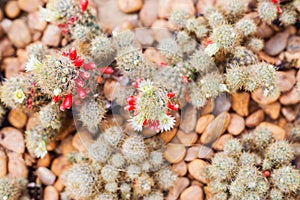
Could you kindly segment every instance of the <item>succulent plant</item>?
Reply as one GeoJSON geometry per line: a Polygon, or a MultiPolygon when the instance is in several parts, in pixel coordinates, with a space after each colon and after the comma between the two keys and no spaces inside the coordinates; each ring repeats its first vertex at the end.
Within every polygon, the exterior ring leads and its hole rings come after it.
{"type": "Polygon", "coordinates": [[[4,200],[19,200],[22,194],[22,193],[25,189],[26,181],[22,179],[18,179],[6,177],[1,177],[0,180],[0,198],[4,200]]]}

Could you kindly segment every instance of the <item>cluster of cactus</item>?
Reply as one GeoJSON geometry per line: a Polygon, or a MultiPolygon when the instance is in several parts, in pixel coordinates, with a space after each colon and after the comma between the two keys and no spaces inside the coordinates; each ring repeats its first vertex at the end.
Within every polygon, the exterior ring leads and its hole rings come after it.
{"type": "Polygon", "coordinates": [[[164,199],[163,191],[168,191],[172,186],[177,177],[169,168],[163,157],[161,150],[162,141],[157,138],[151,138],[144,140],[143,136],[135,135],[125,135],[121,129],[115,125],[106,129],[88,148],[84,159],[78,159],[75,164],[64,172],[63,179],[66,186],[65,190],[68,197],[74,199],[99,199],[103,200],[126,199],[143,199],[148,200],[155,199],[157,200],[164,199]]]}
{"type": "Polygon", "coordinates": [[[20,179],[5,177],[1,177],[0,180],[0,198],[3,200],[19,200],[21,197],[25,189],[26,182],[24,179],[20,179]]]}
{"type": "Polygon", "coordinates": [[[230,139],[225,145],[223,151],[216,154],[212,159],[212,164],[206,168],[206,175],[208,179],[208,184],[207,189],[212,195],[212,199],[218,200],[235,199],[269,199],[273,200],[286,199],[299,199],[300,183],[300,173],[292,163],[294,156],[293,148],[289,142],[284,140],[276,140],[268,129],[258,128],[251,133],[246,134],[240,139],[230,139]]]}

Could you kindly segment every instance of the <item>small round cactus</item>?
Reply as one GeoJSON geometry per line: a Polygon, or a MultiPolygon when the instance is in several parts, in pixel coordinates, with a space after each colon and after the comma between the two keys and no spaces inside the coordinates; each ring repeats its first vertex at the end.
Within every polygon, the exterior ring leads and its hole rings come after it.
{"type": "Polygon", "coordinates": [[[268,23],[270,23],[277,18],[277,8],[275,4],[274,4],[270,1],[260,1],[258,5],[258,14],[260,18],[264,21],[268,23]]]}
{"type": "Polygon", "coordinates": [[[208,55],[202,50],[196,50],[192,56],[191,56],[190,60],[191,68],[192,68],[197,72],[205,72],[205,73],[210,71],[216,68],[213,58],[208,55]]]}
{"type": "Polygon", "coordinates": [[[126,138],[122,146],[122,152],[127,160],[130,162],[134,163],[138,163],[144,160],[145,158],[148,154],[147,150],[142,137],[140,136],[131,136],[127,138],[126,138]]]}
{"type": "Polygon", "coordinates": [[[169,21],[177,27],[179,28],[183,28],[185,26],[186,22],[186,21],[189,17],[188,13],[182,10],[174,10],[171,14],[169,18],[169,21]]]}
{"type": "Polygon", "coordinates": [[[222,13],[221,13],[217,10],[213,8],[209,7],[205,9],[204,14],[204,15],[208,21],[209,25],[213,28],[214,28],[221,25],[225,24],[226,22],[225,18],[222,13]]]}
{"type": "Polygon", "coordinates": [[[283,10],[279,17],[280,22],[285,26],[286,26],[296,23],[298,14],[296,10],[291,6],[286,6],[288,7],[283,8],[283,10]]]}
{"type": "Polygon", "coordinates": [[[1,178],[0,179],[0,198],[4,200],[19,200],[21,196],[23,191],[25,188],[25,184],[24,180],[12,179],[13,178],[3,177],[1,178]]]}
{"type": "Polygon", "coordinates": [[[110,146],[103,140],[101,136],[100,136],[95,143],[91,144],[88,148],[88,155],[93,161],[102,163],[106,162],[106,161],[110,156],[112,152],[112,150],[110,146]]]}
{"type": "Polygon", "coordinates": [[[228,50],[232,49],[235,45],[236,47],[239,38],[238,33],[236,33],[235,29],[230,25],[220,25],[213,29],[213,32],[211,36],[212,41],[216,44],[219,49],[228,50]]]}
{"type": "Polygon", "coordinates": [[[60,111],[57,105],[48,104],[40,110],[39,115],[39,119],[41,123],[42,126],[46,128],[50,126],[53,129],[60,129],[62,125],[62,122],[65,117],[64,113],[60,111]]]}
{"type": "Polygon", "coordinates": [[[158,49],[163,56],[165,56],[169,63],[169,64],[173,65],[178,63],[182,58],[182,53],[179,46],[178,45],[174,39],[170,38],[166,38],[166,39],[161,40],[159,44],[158,49]]]}
{"type": "Polygon", "coordinates": [[[256,32],[257,27],[253,20],[251,19],[244,18],[240,20],[236,23],[235,28],[236,26],[236,28],[242,35],[247,37],[248,36],[256,32]]]}
{"type": "Polygon", "coordinates": [[[293,154],[293,150],[289,143],[286,141],[276,141],[267,148],[266,153],[266,158],[271,161],[272,165],[275,166],[280,166],[285,165],[289,163],[293,160],[294,156],[293,154]]]}
{"type": "Polygon", "coordinates": [[[122,129],[116,126],[112,126],[112,127],[107,128],[103,134],[103,138],[112,148],[116,148],[123,138],[124,136],[122,132],[122,129]]]}
{"type": "Polygon", "coordinates": [[[256,38],[252,38],[248,41],[247,46],[248,48],[254,52],[258,52],[262,50],[264,46],[264,41],[260,39],[256,38]]]}

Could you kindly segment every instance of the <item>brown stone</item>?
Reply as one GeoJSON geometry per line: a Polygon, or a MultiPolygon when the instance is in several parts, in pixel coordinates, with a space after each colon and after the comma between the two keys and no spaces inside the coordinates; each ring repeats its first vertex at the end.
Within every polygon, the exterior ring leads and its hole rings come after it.
{"type": "Polygon", "coordinates": [[[203,190],[200,186],[194,185],[193,185],[189,187],[182,192],[180,196],[180,200],[192,200],[190,199],[197,200],[204,200],[204,195],[203,190]]]}
{"type": "Polygon", "coordinates": [[[250,115],[246,118],[246,126],[250,128],[254,128],[256,126],[261,122],[263,121],[265,116],[264,117],[264,112],[261,110],[259,110],[255,112],[250,115]]]}
{"type": "Polygon", "coordinates": [[[2,67],[5,69],[5,77],[8,78],[15,76],[19,73],[20,65],[21,65],[18,59],[19,58],[11,57],[7,57],[9,58],[5,58],[3,61],[2,67]]]}
{"type": "Polygon", "coordinates": [[[12,19],[16,18],[18,15],[19,17],[19,15],[21,11],[19,7],[18,6],[18,2],[16,1],[8,1],[6,5],[5,6],[5,12],[8,17],[12,19]]]}
{"type": "Polygon", "coordinates": [[[250,97],[249,93],[244,92],[242,93],[234,93],[232,96],[232,108],[235,112],[241,116],[248,116],[249,112],[249,107],[250,97]]]}
{"type": "Polygon", "coordinates": [[[74,147],[80,152],[85,152],[87,151],[87,147],[92,143],[93,139],[92,139],[90,134],[80,134],[83,132],[77,132],[74,136],[72,142],[73,147],[74,147]]]}
{"type": "Polygon", "coordinates": [[[58,156],[60,157],[55,158],[52,163],[51,166],[51,171],[57,176],[61,175],[62,172],[66,169],[71,166],[71,164],[68,159],[69,158],[62,156],[58,156]]]}
{"type": "Polygon", "coordinates": [[[12,43],[18,48],[23,48],[31,42],[31,35],[27,26],[24,21],[20,19],[15,19],[17,20],[14,20],[8,30],[8,36],[12,43]],[[20,31],[21,30],[23,31],[20,31]]]}
{"type": "Polygon", "coordinates": [[[226,112],[219,114],[207,127],[204,132],[201,136],[200,140],[202,143],[203,144],[209,144],[215,142],[226,130],[229,125],[230,121],[230,114],[226,112]]]}
{"type": "Polygon", "coordinates": [[[37,173],[40,180],[43,184],[48,185],[53,185],[56,179],[56,177],[54,173],[47,168],[43,167],[39,167],[37,170],[37,173]]]}
{"type": "Polygon", "coordinates": [[[74,147],[72,143],[73,143],[73,136],[71,135],[69,136],[63,140],[60,146],[61,146],[61,152],[63,155],[67,155],[69,153],[73,152],[77,152],[78,150],[74,147]]]}
{"type": "Polygon", "coordinates": [[[182,161],[186,154],[186,149],[184,145],[180,144],[175,144],[169,143],[166,148],[165,152],[163,153],[166,160],[169,162],[173,164],[176,163],[180,163],[178,162],[182,161]]]}
{"type": "Polygon", "coordinates": [[[207,100],[206,104],[200,109],[200,114],[201,116],[204,115],[212,113],[213,109],[214,111],[214,107],[215,103],[214,100],[210,99],[211,100],[207,100]]]}
{"type": "Polygon", "coordinates": [[[112,101],[116,99],[118,94],[119,94],[118,88],[120,85],[120,83],[113,79],[109,79],[107,80],[106,80],[104,85],[104,89],[103,89],[105,97],[110,101],[112,101]]]}
{"type": "Polygon", "coordinates": [[[153,32],[154,39],[158,42],[159,42],[164,39],[169,38],[173,37],[172,36],[171,32],[168,29],[168,21],[164,20],[157,20],[152,24],[151,28],[153,32]]]}
{"type": "Polygon", "coordinates": [[[300,55],[300,51],[291,53],[286,51],[286,52],[283,53],[286,60],[286,61],[295,63],[294,66],[299,69],[300,67],[300,58],[299,60],[300,55]]]}
{"type": "Polygon", "coordinates": [[[300,52],[300,37],[298,36],[293,36],[289,38],[287,47],[287,51],[292,52],[300,52]]]}
{"type": "Polygon", "coordinates": [[[208,115],[201,116],[198,120],[196,126],[196,132],[200,134],[203,133],[206,128],[214,119],[215,118],[214,115],[210,114],[206,114],[208,115]]]}
{"type": "Polygon", "coordinates": [[[40,167],[49,167],[49,166],[51,162],[51,157],[48,152],[43,158],[38,159],[37,166],[40,167]]]}
{"type": "Polygon", "coordinates": [[[6,37],[4,39],[0,41],[0,54],[1,54],[3,58],[8,57],[14,55],[15,51],[15,48],[14,50],[13,45],[11,41],[6,37]]]}
{"type": "Polygon", "coordinates": [[[47,26],[46,30],[45,30],[42,38],[42,42],[46,45],[54,47],[56,47],[60,44],[61,36],[61,30],[56,26],[51,24],[47,26]]]}
{"type": "Polygon", "coordinates": [[[152,45],[154,41],[153,34],[151,29],[144,28],[140,28],[135,30],[135,37],[136,39],[143,47],[152,46],[152,45]]]}
{"type": "Polygon", "coordinates": [[[264,23],[263,23],[259,26],[258,26],[256,35],[260,38],[270,38],[274,33],[274,31],[268,24],[264,23]]]}
{"type": "Polygon", "coordinates": [[[17,153],[24,153],[25,150],[24,139],[22,132],[17,129],[10,127],[5,127],[0,130],[0,144],[7,149],[13,151],[17,153]]]}
{"type": "Polygon", "coordinates": [[[163,63],[167,63],[166,62],[165,58],[154,48],[150,47],[146,49],[144,53],[145,57],[150,61],[159,65],[159,64],[163,63]]]}
{"type": "Polygon", "coordinates": [[[39,5],[41,4],[40,0],[18,0],[18,4],[20,8],[24,11],[28,12],[32,12],[38,10],[39,5]]]}
{"type": "Polygon", "coordinates": [[[267,129],[271,131],[273,136],[276,140],[282,140],[286,138],[286,133],[284,129],[274,124],[267,122],[263,122],[261,123],[260,123],[258,127],[267,129]]]}
{"type": "Polygon", "coordinates": [[[17,49],[17,52],[16,52],[18,59],[20,63],[23,63],[20,68],[21,71],[25,71],[25,65],[28,60],[29,57],[27,51],[24,49],[17,49]]]}
{"type": "Polygon", "coordinates": [[[277,102],[273,102],[275,103],[272,103],[268,105],[261,105],[261,107],[267,115],[271,117],[271,118],[275,120],[276,119],[279,117],[280,112],[281,104],[277,102]]]}
{"type": "Polygon", "coordinates": [[[59,200],[59,194],[55,187],[48,185],[50,186],[46,186],[44,190],[44,199],[47,200],[59,200]]]}
{"type": "Polygon", "coordinates": [[[236,114],[232,113],[229,115],[231,116],[230,119],[230,123],[227,129],[229,133],[230,133],[234,135],[239,135],[245,128],[245,122],[244,118],[236,114]]]}
{"type": "Polygon", "coordinates": [[[195,128],[197,120],[197,111],[195,107],[191,106],[186,106],[188,107],[184,107],[182,111],[184,111],[183,112],[181,120],[180,129],[181,129],[185,132],[188,133],[192,132],[195,128]]]}
{"type": "Polygon", "coordinates": [[[197,145],[198,146],[193,146],[189,148],[188,147],[187,153],[185,157],[185,161],[189,162],[194,160],[198,157],[199,151],[199,146],[197,145]]]}
{"type": "Polygon", "coordinates": [[[60,175],[55,182],[54,185],[53,185],[58,192],[62,192],[64,188],[63,180],[62,179],[60,175]]]}
{"type": "Polygon", "coordinates": [[[1,147],[0,152],[0,178],[5,177],[7,173],[7,162],[8,160],[5,152],[1,147]]]}
{"type": "Polygon", "coordinates": [[[144,26],[149,27],[155,21],[158,16],[158,0],[146,0],[143,7],[142,8],[139,14],[140,19],[144,26]]]}
{"type": "Polygon", "coordinates": [[[283,107],[281,110],[282,113],[286,119],[290,122],[294,121],[296,119],[297,115],[297,110],[296,112],[295,108],[291,107],[283,107]]]}
{"type": "Polygon", "coordinates": [[[203,159],[211,159],[214,155],[214,150],[213,152],[212,148],[209,147],[204,145],[200,145],[199,148],[198,158],[203,159]]]}
{"type": "Polygon", "coordinates": [[[223,112],[226,112],[230,110],[231,106],[231,100],[229,96],[227,95],[222,95],[218,96],[215,100],[215,101],[213,113],[215,115],[217,115],[223,112]]]}
{"type": "Polygon", "coordinates": [[[28,174],[28,170],[26,166],[25,162],[22,156],[22,154],[13,152],[9,152],[7,153],[8,159],[8,171],[11,177],[14,178],[27,178],[28,174]]]}
{"type": "Polygon", "coordinates": [[[179,177],[175,182],[174,187],[172,187],[168,194],[168,197],[167,195],[166,200],[177,200],[179,196],[186,187],[188,187],[188,186],[190,182],[188,178],[184,177],[179,177]]]}
{"type": "Polygon", "coordinates": [[[20,129],[24,127],[26,124],[27,120],[27,116],[22,110],[18,109],[13,109],[9,112],[8,116],[8,120],[10,124],[16,128],[20,129]]]}
{"type": "Polygon", "coordinates": [[[177,174],[179,175],[177,176],[184,176],[187,172],[187,166],[185,162],[183,161],[180,162],[176,164],[173,164],[171,168],[173,169],[171,170],[177,174]]]}
{"type": "Polygon", "coordinates": [[[125,13],[130,13],[138,11],[142,8],[143,4],[143,1],[141,0],[118,0],[118,6],[121,11],[125,13]]]}
{"type": "Polygon", "coordinates": [[[198,136],[196,132],[185,133],[184,131],[180,130],[177,132],[177,136],[181,144],[185,145],[186,146],[190,146],[195,143],[196,143],[196,142],[198,138],[198,136]]]}
{"type": "Polygon", "coordinates": [[[225,134],[221,136],[213,145],[213,149],[220,151],[223,150],[224,146],[229,140],[233,138],[233,136],[229,134],[225,134]]]}
{"type": "Polygon", "coordinates": [[[34,30],[40,31],[44,31],[47,26],[47,22],[41,18],[39,12],[37,11],[35,12],[29,13],[28,16],[28,24],[29,28],[33,29],[34,30]]]}
{"type": "Polygon", "coordinates": [[[203,183],[207,183],[207,180],[205,176],[205,170],[204,170],[208,164],[208,163],[200,159],[196,159],[194,160],[188,164],[188,171],[192,178],[197,180],[203,183]]]}
{"type": "Polygon", "coordinates": [[[262,88],[259,88],[253,91],[251,96],[253,100],[259,104],[263,105],[267,105],[272,103],[278,100],[280,95],[280,92],[278,92],[275,94],[274,94],[267,96],[264,95],[264,92],[262,88]]]}
{"type": "Polygon", "coordinates": [[[283,94],[280,98],[279,100],[281,104],[286,105],[291,105],[296,104],[300,102],[300,99],[299,94],[296,87],[295,86],[292,90],[287,93],[283,94]]]}
{"type": "Polygon", "coordinates": [[[286,92],[292,89],[292,88],[295,84],[296,83],[296,79],[295,75],[296,75],[294,70],[289,70],[291,71],[276,71],[277,79],[276,83],[278,88],[281,92],[286,92]]]}
{"type": "Polygon", "coordinates": [[[275,34],[273,37],[266,42],[264,47],[264,51],[271,56],[275,56],[277,55],[286,48],[288,40],[289,34],[288,32],[282,32],[275,34]]]}
{"type": "Polygon", "coordinates": [[[171,11],[172,8],[171,8],[173,1],[174,0],[158,0],[158,17],[161,18],[167,19],[171,13],[172,9],[171,11]]]}
{"type": "Polygon", "coordinates": [[[165,131],[160,133],[160,135],[159,135],[162,140],[166,143],[169,143],[175,136],[178,130],[177,128],[174,128],[169,131],[165,131]]]}

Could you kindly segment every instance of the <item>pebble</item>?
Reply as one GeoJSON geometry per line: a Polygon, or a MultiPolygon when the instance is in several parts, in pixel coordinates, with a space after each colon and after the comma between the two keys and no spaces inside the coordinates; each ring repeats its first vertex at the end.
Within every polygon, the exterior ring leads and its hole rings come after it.
{"type": "Polygon", "coordinates": [[[174,163],[178,163],[183,160],[185,156],[187,151],[184,145],[179,144],[175,144],[169,143],[166,147],[166,149],[164,153],[163,153],[166,160],[171,163],[174,164],[174,163]]]}
{"type": "Polygon", "coordinates": [[[19,62],[18,58],[14,57],[9,57],[4,59],[2,65],[2,69],[6,70],[5,71],[5,77],[8,78],[15,76],[19,73],[20,69],[19,71],[21,63],[19,62]]]}
{"type": "Polygon", "coordinates": [[[173,164],[171,167],[172,171],[174,172],[179,176],[185,176],[185,175],[187,172],[187,166],[185,162],[183,161],[180,162],[176,164],[173,164]]]}
{"type": "Polygon", "coordinates": [[[231,101],[228,95],[222,95],[218,96],[215,100],[215,101],[213,113],[215,115],[217,115],[223,112],[226,112],[230,110],[231,106],[231,101]]]}
{"type": "Polygon", "coordinates": [[[185,177],[179,177],[175,182],[174,186],[171,188],[169,192],[167,198],[166,196],[166,200],[177,200],[180,195],[184,189],[188,187],[190,183],[189,179],[185,177]]]}
{"type": "Polygon", "coordinates": [[[21,70],[24,71],[25,71],[25,64],[28,60],[29,57],[27,51],[24,49],[17,49],[17,52],[16,52],[18,59],[20,63],[24,63],[21,65],[21,70]]]}
{"type": "Polygon", "coordinates": [[[287,51],[285,53],[284,51],[284,56],[286,60],[286,61],[291,62],[293,62],[295,67],[299,69],[300,67],[300,58],[299,60],[300,55],[300,51],[292,53],[291,53],[287,51]]]}
{"type": "Polygon", "coordinates": [[[135,37],[137,40],[142,46],[142,48],[149,47],[147,46],[152,46],[152,45],[154,41],[152,30],[153,29],[141,28],[140,28],[135,30],[135,37]]]}
{"type": "Polygon", "coordinates": [[[205,7],[209,6],[213,6],[216,2],[216,0],[198,0],[196,6],[196,7],[197,14],[204,14],[204,11],[205,7]]]}
{"type": "Polygon", "coordinates": [[[250,98],[250,94],[245,92],[239,93],[237,92],[232,95],[232,108],[238,115],[243,116],[248,116],[249,112],[249,106],[250,98]]]}
{"type": "Polygon", "coordinates": [[[31,41],[31,35],[29,30],[27,26],[24,21],[20,19],[15,19],[17,20],[14,20],[9,28],[8,32],[8,36],[11,41],[15,47],[16,46],[18,48],[23,48],[28,45],[31,41]],[[23,31],[20,31],[21,30],[23,31]]]}
{"type": "Polygon", "coordinates": [[[50,185],[54,184],[56,177],[54,173],[52,171],[45,167],[39,167],[37,170],[37,172],[38,176],[42,183],[46,185],[50,185]]]}
{"type": "Polygon", "coordinates": [[[5,152],[4,149],[1,148],[0,151],[0,178],[5,177],[7,173],[7,160],[8,160],[5,152]]]}
{"type": "Polygon", "coordinates": [[[49,153],[48,153],[42,158],[38,159],[37,166],[40,167],[49,167],[49,166],[51,162],[51,157],[49,153]]]}
{"type": "Polygon", "coordinates": [[[300,50],[300,37],[298,36],[293,36],[289,38],[287,47],[287,51],[292,52],[299,52],[300,50]]]}
{"type": "Polygon", "coordinates": [[[218,139],[226,130],[229,125],[230,121],[230,114],[226,112],[219,114],[208,126],[205,130],[203,134],[201,136],[200,140],[202,144],[208,144],[212,143],[218,139]]]}
{"type": "Polygon", "coordinates": [[[34,29],[32,30],[44,31],[47,26],[47,22],[41,18],[39,12],[37,11],[35,12],[29,13],[28,16],[28,24],[29,28],[34,29]]]}
{"type": "Polygon", "coordinates": [[[278,92],[275,94],[267,96],[265,96],[262,88],[257,88],[259,89],[254,90],[251,95],[252,99],[256,102],[261,105],[267,105],[272,103],[278,100],[280,96],[280,92],[278,92]]]}
{"type": "Polygon", "coordinates": [[[159,136],[160,136],[160,137],[165,143],[169,143],[175,136],[178,130],[178,128],[174,128],[168,131],[161,132],[159,136]]]}
{"type": "Polygon", "coordinates": [[[172,11],[171,5],[173,2],[173,0],[158,0],[158,17],[163,19],[167,19],[171,13],[172,11]]]}
{"type": "Polygon", "coordinates": [[[180,126],[180,130],[181,128],[184,132],[189,133],[193,131],[196,125],[197,119],[197,112],[196,108],[190,105],[188,106],[183,108],[182,111],[183,114],[182,115],[180,126]]]}
{"type": "Polygon", "coordinates": [[[19,7],[18,6],[18,2],[16,1],[8,1],[6,5],[5,6],[5,12],[7,16],[8,17],[12,19],[13,19],[19,16],[19,15],[21,11],[19,7]]]}
{"type": "Polygon", "coordinates": [[[11,177],[14,178],[18,178],[22,177],[23,178],[27,178],[28,174],[28,170],[25,162],[22,156],[22,154],[14,152],[7,152],[8,160],[8,171],[11,177]]]}
{"type": "Polygon", "coordinates": [[[54,185],[53,185],[58,192],[62,192],[64,188],[63,180],[62,179],[60,175],[55,182],[54,185]]]}
{"type": "Polygon", "coordinates": [[[186,146],[190,146],[195,143],[196,143],[196,142],[198,138],[198,134],[195,132],[185,133],[184,131],[180,130],[177,132],[177,136],[181,144],[185,145],[186,146]]]}
{"type": "Polygon", "coordinates": [[[69,153],[73,152],[77,152],[77,149],[73,146],[72,142],[73,144],[73,136],[71,135],[67,137],[63,140],[62,141],[60,146],[61,148],[61,152],[63,155],[67,155],[69,153]]]}
{"type": "Polygon", "coordinates": [[[214,100],[210,99],[211,100],[207,100],[206,104],[200,109],[200,114],[201,116],[204,115],[212,113],[212,112],[214,109],[215,104],[214,100]]]}
{"type": "Polygon", "coordinates": [[[87,147],[93,142],[93,140],[90,134],[81,134],[81,132],[77,132],[74,136],[72,140],[72,144],[74,148],[75,147],[79,152],[85,152],[87,151],[87,147]]]}
{"type": "Polygon", "coordinates": [[[205,176],[205,170],[204,170],[208,164],[208,163],[200,159],[196,159],[194,160],[188,164],[188,171],[192,178],[197,180],[201,182],[206,184],[207,182],[207,180],[205,176]]]}
{"type": "Polygon", "coordinates": [[[295,108],[291,107],[283,107],[281,110],[282,113],[286,119],[290,122],[294,121],[297,117],[297,112],[295,108]]]}
{"type": "Polygon", "coordinates": [[[287,93],[283,94],[280,98],[279,100],[281,104],[285,105],[289,105],[298,104],[296,103],[300,102],[299,93],[298,94],[297,89],[295,86],[292,90],[287,93]]]}
{"type": "Polygon", "coordinates": [[[55,187],[49,185],[45,187],[44,192],[44,199],[47,200],[59,200],[59,194],[55,187]]]}
{"type": "Polygon", "coordinates": [[[7,149],[13,151],[17,153],[24,153],[25,150],[24,139],[22,132],[17,129],[10,127],[5,127],[0,130],[0,144],[7,149]]]}
{"type": "Polygon", "coordinates": [[[274,120],[278,118],[280,114],[281,105],[280,103],[276,101],[277,102],[272,103],[268,105],[260,105],[261,107],[268,116],[269,116],[274,120]]]}
{"type": "Polygon", "coordinates": [[[55,158],[52,163],[51,166],[51,171],[57,176],[61,175],[64,170],[71,166],[71,164],[67,157],[63,156],[58,156],[60,157],[55,158]]]}
{"type": "Polygon", "coordinates": [[[166,59],[154,48],[150,47],[146,49],[144,53],[145,57],[150,61],[159,65],[162,63],[166,63],[167,62],[166,59]]]}
{"type": "Polygon", "coordinates": [[[277,79],[276,84],[280,92],[286,92],[292,89],[292,88],[295,84],[296,83],[295,70],[291,70],[287,71],[277,71],[276,73],[277,79]]]}
{"type": "Polygon", "coordinates": [[[42,38],[42,42],[46,45],[54,47],[56,47],[60,44],[61,36],[61,32],[59,28],[56,26],[51,24],[47,26],[46,30],[45,30],[42,38]]]}
{"type": "Polygon", "coordinates": [[[284,129],[274,124],[267,122],[263,122],[259,124],[258,127],[268,129],[272,132],[273,137],[277,140],[282,140],[286,138],[286,133],[284,129]]]}
{"type": "Polygon", "coordinates": [[[197,158],[199,153],[199,148],[201,147],[197,146],[193,146],[193,147],[188,148],[187,153],[184,160],[188,162],[192,161],[197,158]]]}
{"type": "Polygon", "coordinates": [[[267,24],[265,23],[261,23],[261,25],[257,27],[257,30],[256,35],[259,39],[260,38],[264,39],[269,38],[274,34],[274,30],[267,24]]]}
{"type": "Polygon", "coordinates": [[[196,185],[193,185],[189,187],[182,192],[180,196],[180,200],[204,200],[204,195],[203,190],[200,186],[196,185]]]}
{"type": "Polygon", "coordinates": [[[263,110],[257,110],[246,118],[246,126],[250,128],[254,128],[256,126],[261,122],[263,121],[265,117],[264,114],[263,110]]]}
{"type": "Polygon", "coordinates": [[[172,12],[174,10],[180,10],[184,11],[190,15],[188,16],[194,16],[196,14],[196,10],[194,6],[194,1],[192,0],[173,0],[173,2],[171,4],[171,8],[172,12]]]}
{"type": "Polygon", "coordinates": [[[27,115],[20,109],[13,109],[9,112],[8,116],[8,120],[10,124],[16,128],[21,129],[24,127],[25,127],[27,120],[27,115]]]}
{"type": "Polygon", "coordinates": [[[155,21],[154,22],[151,27],[151,28],[153,32],[154,39],[158,42],[159,42],[164,39],[168,38],[172,38],[172,34],[171,33],[168,29],[168,21],[160,19],[159,19],[155,21]]]}
{"type": "Polygon", "coordinates": [[[30,13],[31,12],[38,10],[38,8],[40,4],[40,0],[18,0],[18,4],[21,10],[25,11],[30,13]]]}
{"type": "Polygon", "coordinates": [[[213,149],[218,150],[216,151],[220,151],[223,150],[224,146],[229,140],[233,138],[233,136],[229,134],[225,134],[221,136],[213,145],[213,149]]]}
{"type": "Polygon", "coordinates": [[[121,84],[116,81],[117,80],[111,79],[107,79],[109,80],[106,80],[104,85],[104,89],[103,89],[105,97],[110,101],[114,101],[117,97],[118,93],[118,88],[120,85],[121,84]]]}
{"type": "Polygon", "coordinates": [[[0,41],[0,53],[4,59],[6,57],[13,56],[15,54],[15,50],[11,41],[6,37],[0,41]]]}
{"type": "Polygon", "coordinates": [[[227,127],[228,132],[236,136],[240,134],[245,128],[245,122],[244,118],[236,114],[232,113],[230,115],[230,122],[228,128],[227,127]]]}
{"type": "Polygon", "coordinates": [[[0,9],[0,21],[4,20],[3,19],[3,15],[4,17],[2,9],[0,9]]]}
{"type": "Polygon", "coordinates": [[[264,50],[267,54],[271,56],[275,56],[277,55],[285,49],[287,45],[288,41],[289,34],[286,30],[285,32],[281,32],[276,34],[266,42],[265,43],[264,50]]]}
{"type": "Polygon", "coordinates": [[[158,0],[146,0],[140,12],[139,13],[139,17],[144,26],[149,27],[151,26],[154,21],[155,21],[158,16],[158,0]]]}
{"type": "Polygon", "coordinates": [[[214,150],[213,152],[212,148],[209,147],[204,145],[201,145],[199,148],[198,158],[203,159],[211,159],[214,155],[214,150]]]}
{"type": "Polygon", "coordinates": [[[198,120],[196,125],[196,129],[195,129],[197,133],[202,134],[207,127],[214,119],[215,118],[214,115],[210,114],[206,114],[208,115],[201,116],[198,120]]]}
{"type": "Polygon", "coordinates": [[[118,0],[118,6],[121,11],[125,13],[130,13],[139,11],[142,7],[143,5],[143,1],[141,0],[118,0]]]}

